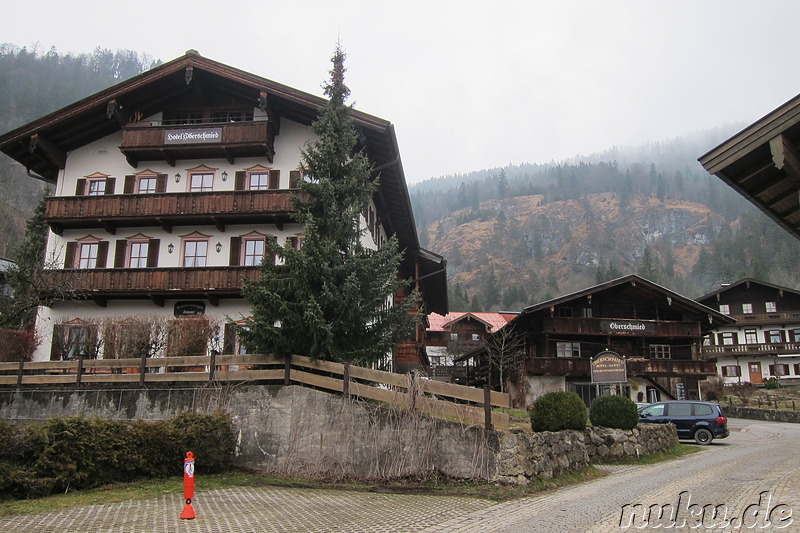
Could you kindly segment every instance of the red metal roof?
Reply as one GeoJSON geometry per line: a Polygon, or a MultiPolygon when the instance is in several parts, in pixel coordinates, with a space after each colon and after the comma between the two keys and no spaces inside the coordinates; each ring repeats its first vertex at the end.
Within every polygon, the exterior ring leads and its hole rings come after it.
{"type": "Polygon", "coordinates": [[[495,313],[473,312],[451,312],[446,315],[442,315],[435,313],[428,314],[429,326],[426,330],[430,332],[434,331],[443,332],[450,331],[450,326],[454,323],[469,318],[473,318],[490,326],[489,331],[493,333],[501,328],[517,315],[512,313],[495,313]]]}

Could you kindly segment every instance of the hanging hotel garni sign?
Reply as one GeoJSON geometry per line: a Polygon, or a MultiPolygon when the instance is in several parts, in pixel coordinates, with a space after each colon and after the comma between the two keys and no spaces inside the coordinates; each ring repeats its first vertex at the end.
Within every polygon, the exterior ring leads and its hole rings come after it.
{"type": "Polygon", "coordinates": [[[606,350],[599,353],[591,359],[591,379],[592,383],[623,383],[627,382],[626,362],[621,356],[614,352],[606,350]]]}

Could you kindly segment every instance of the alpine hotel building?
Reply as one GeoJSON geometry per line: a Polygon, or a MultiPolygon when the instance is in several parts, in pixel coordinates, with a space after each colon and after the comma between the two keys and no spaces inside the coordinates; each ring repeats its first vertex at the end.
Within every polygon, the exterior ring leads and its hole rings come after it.
{"type": "MultiPolygon", "coordinates": [[[[54,191],[46,201],[46,221],[50,228],[47,248],[48,266],[76,296],[39,309],[36,326],[41,342],[32,359],[41,360],[89,356],[113,357],[111,342],[94,354],[85,353],[85,339],[101,337],[100,323],[114,318],[121,324],[145,315],[172,322],[200,315],[217,325],[219,335],[196,351],[218,350],[226,354],[240,350],[231,323],[249,315],[249,307],[240,294],[243,281],[256,279],[265,256],[265,240],[272,235],[279,242],[302,246],[303,228],[291,220],[291,199],[300,175],[301,148],[314,138],[309,126],[326,100],[211,60],[192,52],[0,136],[0,150],[23,165],[32,178],[46,181],[54,191]]],[[[405,255],[398,274],[421,288],[423,311],[447,312],[445,260],[420,248],[393,125],[385,120],[354,110],[351,115],[359,133],[360,145],[381,177],[380,187],[361,219],[369,246],[378,247],[395,234],[405,255]]],[[[425,364],[424,325],[419,326],[413,338],[398,346],[393,356],[395,372],[425,364]]]]}

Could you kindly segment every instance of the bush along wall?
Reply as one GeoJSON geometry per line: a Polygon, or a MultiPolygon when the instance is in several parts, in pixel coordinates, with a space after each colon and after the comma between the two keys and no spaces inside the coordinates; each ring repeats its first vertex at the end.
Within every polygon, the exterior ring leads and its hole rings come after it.
{"type": "Polygon", "coordinates": [[[205,473],[221,472],[231,466],[236,445],[232,422],[229,416],[223,413],[207,414],[195,414],[185,413],[168,420],[152,422],[136,421],[121,421],[76,417],[51,419],[44,423],[16,426],[0,421],[0,499],[42,497],[53,493],[91,488],[117,482],[125,482],[144,478],[178,476],[182,473],[183,460],[187,451],[194,451],[198,471],[205,473]]]}

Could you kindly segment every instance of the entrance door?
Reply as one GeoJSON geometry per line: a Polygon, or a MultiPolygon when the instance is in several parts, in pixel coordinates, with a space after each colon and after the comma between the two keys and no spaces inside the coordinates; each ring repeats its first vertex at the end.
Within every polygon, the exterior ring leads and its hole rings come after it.
{"type": "Polygon", "coordinates": [[[762,384],[762,379],[761,362],[749,362],[749,368],[750,382],[753,384],[762,384]]]}

